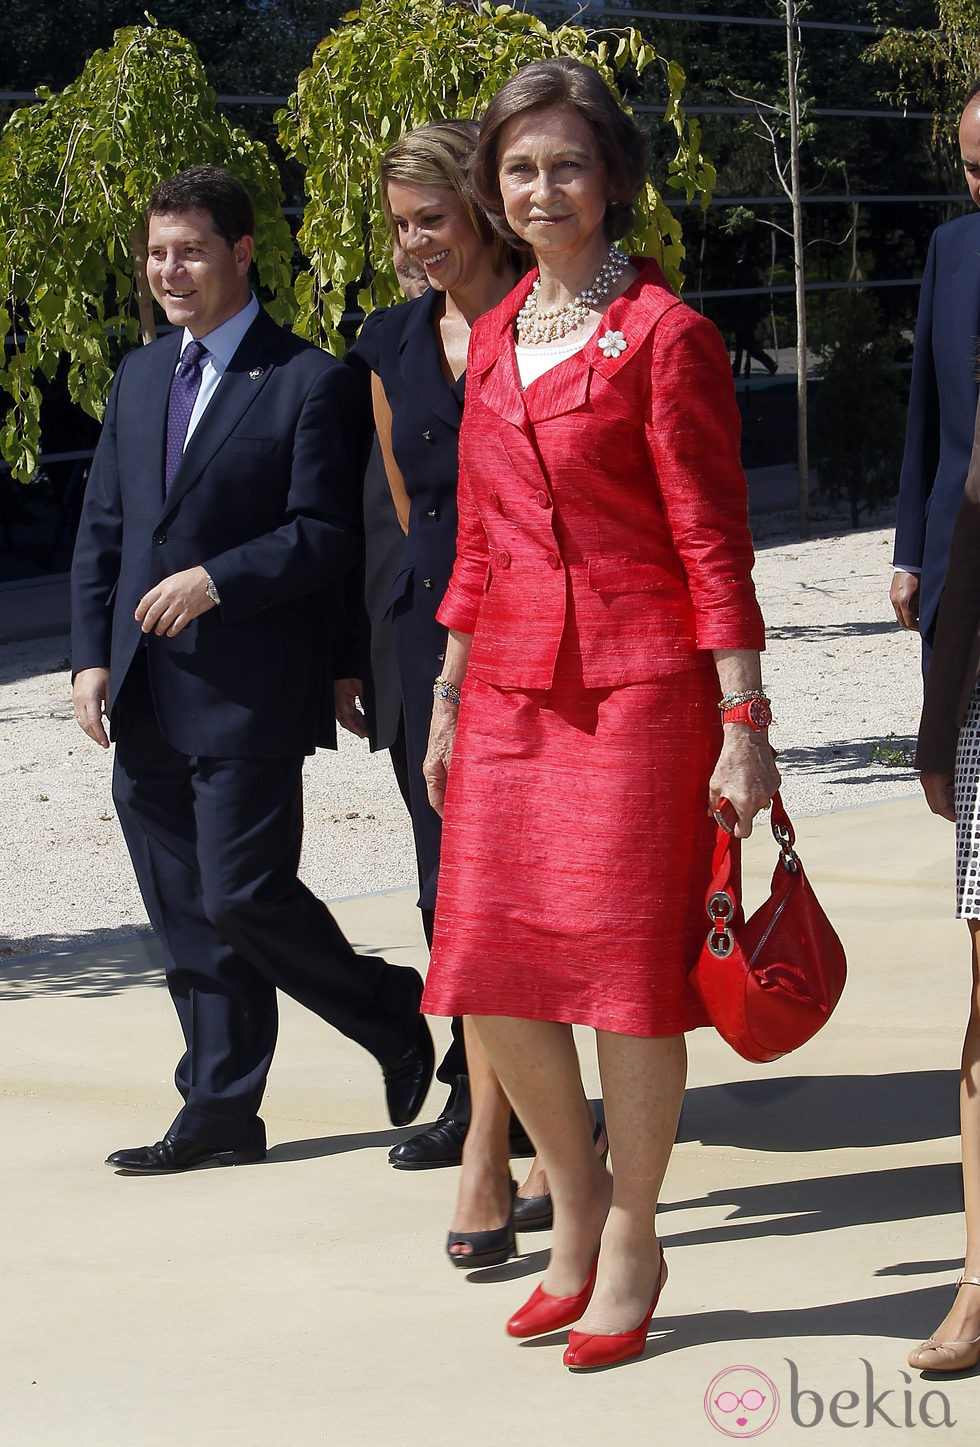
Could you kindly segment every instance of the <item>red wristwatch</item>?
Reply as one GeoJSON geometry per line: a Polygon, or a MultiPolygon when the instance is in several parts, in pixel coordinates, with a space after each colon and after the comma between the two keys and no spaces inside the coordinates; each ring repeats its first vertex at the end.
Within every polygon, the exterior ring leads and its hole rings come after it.
{"type": "Polygon", "coordinates": [[[768,728],[772,722],[772,712],[768,700],[756,697],[722,711],[722,723],[744,723],[756,731],[762,731],[768,728]]]}

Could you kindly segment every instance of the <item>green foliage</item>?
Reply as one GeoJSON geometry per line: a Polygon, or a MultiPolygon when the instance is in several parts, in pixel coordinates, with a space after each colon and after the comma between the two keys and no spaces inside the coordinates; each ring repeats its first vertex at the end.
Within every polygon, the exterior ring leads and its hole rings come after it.
{"type": "Polygon", "coordinates": [[[892,731],[885,741],[877,741],[872,744],[868,762],[881,764],[888,767],[915,768],[915,755],[914,742],[900,740],[892,731]]]}
{"type": "MultiPolygon", "coordinates": [[[[505,5],[446,3],[441,0],[367,0],[317,47],[311,66],[301,74],[287,109],[279,113],[281,144],[305,168],[308,202],[298,240],[311,265],[297,280],[298,330],[341,351],[344,344],[337,328],[352,286],[365,310],[396,298],[395,280],[386,266],[380,267],[372,287],[366,284],[370,266],[388,256],[389,240],[378,192],[379,163],[384,150],[408,128],[450,116],[478,116],[501,83],[527,62],[556,55],[570,55],[593,64],[616,90],[618,81],[659,67],[666,126],[676,141],[665,184],[707,204],[714,184],[714,169],[700,153],[700,128],[687,120],[680,103],[686,76],[634,31],[588,33],[579,26],[561,25],[550,31],[540,19],[505,5]]],[[[639,202],[639,222],[631,241],[637,250],[660,258],[668,275],[679,283],[684,252],[680,226],[651,180],[639,202]]]]}
{"type": "Polygon", "coordinates": [[[894,0],[871,0],[870,7],[874,20],[887,28],[881,38],[865,52],[867,60],[881,67],[889,67],[893,75],[891,86],[882,90],[882,96],[905,108],[928,108],[934,112],[933,145],[951,167],[956,168],[958,157],[949,145],[963,107],[964,97],[980,71],[980,0],[926,0],[925,4],[898,3],[894,0]]]}
{"type": "Polygon", "coordinates": [[[858,526],[861,513],[874,510],[895,493],[900,469],[904,434],[903,389],[894,363],[899,340],[894,329],[884,327],[879,306],[872,294],[859,289],[836,294],[827,304],[820,323],[825,340],[820,348],[822,379],[814,410],[814,424],[811,451],[818,470],[821,493],[834,497],[845,496],[850,502],[852,526],[858,526]]]}
{"type": "Polygon", "coordinates": [[[16,111],[0,135],[0,303],[7,343],[0,371],[0,388],[13,402],[0,430],[0,449],[18,478],[28,480],[37,468],[41,388],[67,356],[69,395],[92,416],[100,419],[112,372],[111,339],[136,340],[133,249],[142,236],[142,211],[151,190],[163,178],[201,161],[223,164],[245,183],[257,204],[256,253],[260,282],[279,300],[272,307],[285,317],[291,300],[291,236],[282,215],[279,176],[264,147],[221,117],[196,52],[181,36],[150,23],[117,32],[111,47],[92,55],[79,78],[57,96],[40,89],[41,104],[16,111]]]}

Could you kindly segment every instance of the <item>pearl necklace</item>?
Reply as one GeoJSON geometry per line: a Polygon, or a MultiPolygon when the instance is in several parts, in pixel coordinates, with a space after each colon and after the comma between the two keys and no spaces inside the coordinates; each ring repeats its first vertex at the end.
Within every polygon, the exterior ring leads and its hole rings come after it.
{"type": "Polygon", "coordinates": [[[548,312],[539,312],[538,297],[540,278],[536,279],[524,304],[517,315],[516,324],[518,339],[524,345],[557,341],[567,335],[583,322],[592,308],[607,295],[629,264],[629,258],[613,245],[604,263],[590,286],[561,307],[548,312]]]}

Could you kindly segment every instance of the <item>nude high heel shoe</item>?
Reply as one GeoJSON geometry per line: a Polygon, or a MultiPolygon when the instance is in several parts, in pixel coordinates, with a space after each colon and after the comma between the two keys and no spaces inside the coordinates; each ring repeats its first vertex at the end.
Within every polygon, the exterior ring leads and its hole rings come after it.
{"type": "MultiPolygon", "coordinates": [[[[965,1371],[974,1368],[980,1361],[980,1336],[966,1341],[941,1341],[935,1338],[929,1339],[910,1351],[907,1360],[909,1365],[915,1369],[932,1372],[949,1373],[965,1371]]],[[[980,1278],[961,1275],[956,1284],[956,1291],[964,1284],[980,1287],[980,1278]]]]}

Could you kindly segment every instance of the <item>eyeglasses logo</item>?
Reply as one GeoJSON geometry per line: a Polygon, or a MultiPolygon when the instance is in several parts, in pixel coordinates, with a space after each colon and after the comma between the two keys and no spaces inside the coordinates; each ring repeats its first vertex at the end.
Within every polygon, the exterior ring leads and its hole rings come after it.
{"type": "Polygon", "coordinates": [[[746,1439],[760,1435],[772,1425],[779,1411],[779,1394],[772,1380],[759,1370],[748,1366],[732,1366],[717,1374],[708,1386],[704,1399],[705,1412],[710,1422],[723,1434],[739,1439],[746,1439]]]}

